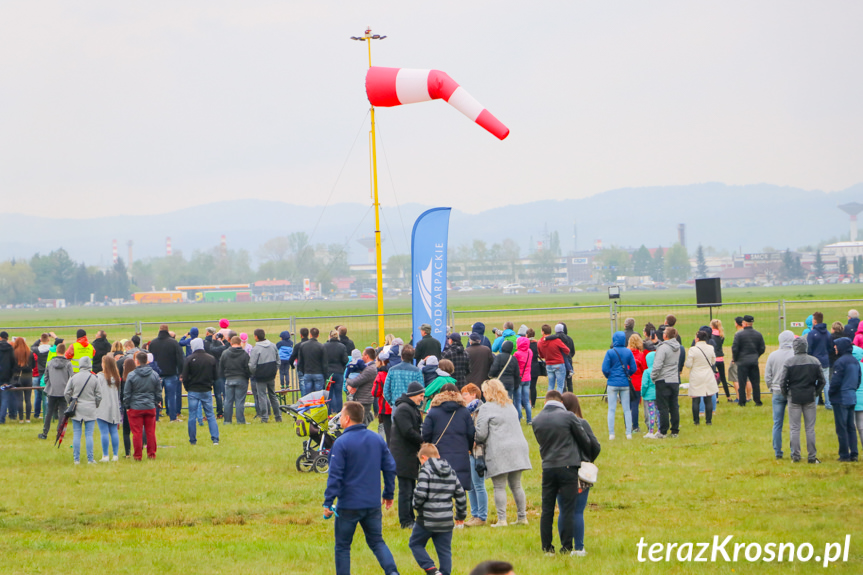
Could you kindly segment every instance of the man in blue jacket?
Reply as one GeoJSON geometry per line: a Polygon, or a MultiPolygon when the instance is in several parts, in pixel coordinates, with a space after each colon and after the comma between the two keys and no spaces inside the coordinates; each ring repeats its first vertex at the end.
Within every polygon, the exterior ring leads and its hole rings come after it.
{"type": "Polygon", "coordinates": [[[832,409],[831,400],[829,397],[830,377],[830,349],[833,345],[833,341],[831,335],[828,331],[821,312],[815,312],[812,314],[813,322],[813,326],[811,330],[807,335],[808,353],[820,361],[826,384],[824,388],[825,408],[829,410],[832,409]]]}
{"type": "Polygon", "coordinates": [[[839,444],[839,462],[858,462],[858,454],[855,418],[856,393],[861,381],[861,364],[853,357],[851,340],[844,337],[835,340],[835,350],[838,357],[834,363],[829,392],[831,403],[833,407],[835,426],[839,444]]]}
{"type": "Polygon", "coordinates": [[[324,504],[324,517],[329,518],[335,514],[335,575],[350,575],[350,550],[357,524],[362,526],[366,541],[386,575],[398,574],[394,559],[382,536],[381,489],[381,472],[384,477],[382,502],[389,510],[393,504],[396,469],[395,462],[383,438],[378,434],[369,430],[364,424],[365,410],[362,404],[351,401],[345,403],[340,416],[340,424],[345,431],[334,443],[330,456],[330,465],[324,504]],[[337,511],[333,505],[338,500],[337,511]]]}

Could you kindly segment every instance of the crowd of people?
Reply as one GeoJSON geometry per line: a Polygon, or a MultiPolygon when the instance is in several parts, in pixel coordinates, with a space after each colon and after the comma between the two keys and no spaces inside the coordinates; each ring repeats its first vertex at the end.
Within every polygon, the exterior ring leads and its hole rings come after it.
{"type": "MultiPolygon", "coordinates": [[[[524,429],[532,429],[542,459],[541,547],[553,554],[552,530],[555,505],[560,508],[559,551],[584,556],[584,515],[601,447],[572,390],[574,343],[564,322],[541,325],[539,339],[531,327],[505,322],[490,341],[484,323],[473,324],[466,347],[459,333],[451,332],[443,343],[434,339],[429,324],[421,325],[422,339],[413,343],[388,335],[382,345],[357,348],[344,326],[336,326],[322,343],[319,328],[300,328],[298,341],[286,330],[274,344],[260,328],[249,337],[230,328],[230,320],[222,319],[218,328],[191,329],[180,338],[164,324],[150,342],[137,335],[111,342],[102,330],[91,343],[82,328],[70,344],[47,332],[29,346],[24,338],[0,334],[0,423],[43,417],[40,439],[47,439],[54,420],[64,419],[67,405],[73,401],[73,461],[79,463],[83,435],[88,463],[95,463],[94,428],[100,428],[103,462],[118,460],[120,430],[125,458],[157,457],[156,421],[180,423],[185,389],[189,443],[196,446],[198,429],[206,423],[212,445],[220,445],[220,425],[246,424],[246,396],[253,397],[256,420],[282,422],[278,396],[296,379],[302,395],[329,389],[328,407],[344,431],[332,446],[324,516],[335,516],[336,573],[350,573],[350,547],[357,524],[386,572],[397,572],[383,538],[379,493],[388,509],[396,500],[400,527],[411,530],[409,546],[421,568],[432,574],[452,572],[451,535],[459,527],[509,527],[508,498],[515,503],[515,525],[528,525],[522,475],[533,470],[524,429]],[[537,412],[537,381],[545,375],[549,385],[541,411],[537,412]],[[497,516],[489,519],[489,477],[497,516]],[[430,540],[437,551],[436,563],[425,550],[430,540]],[[367,428],[377,418],[377,433],[367,428]]],[[[619,405],[626,438],[631,440],[643,421],[648,439],[676,438],[680,432],[679,395],[682,388],[690,398],[693,425],[713,425],[721,387],[729,403],[762,405],[759,361],[767,346],[749,314],[735,319],[730,365],[726,368],[726,334],[718,318],[697,330],[687,350],[672,314],[657,327],[650,322],[637,334],[634,319],[626,319],[623,331],[615,332],[600,368],[606,379],[608,440],[614,440],[619,405]],[[688,383],[681,377],[684,367],[689,367],[688,383]]],[[[765,380],[773,402],[773,446],[777,460],[783,458],[782,431],[786,409],[791,420],[791,460],[801,461],[800,420],[804,420],[809,463],[818,463],[814,424],[819,401],[833,411],[841,461],[858,461],[857,434],[863,443],[863,391],[860,362],[863,358],[863,332],[856,310],[850,310],[848,324],[835,321],[829,333],[821,312],[811,314],[803,337],[785,330],[766,363],[765,380]]]]}

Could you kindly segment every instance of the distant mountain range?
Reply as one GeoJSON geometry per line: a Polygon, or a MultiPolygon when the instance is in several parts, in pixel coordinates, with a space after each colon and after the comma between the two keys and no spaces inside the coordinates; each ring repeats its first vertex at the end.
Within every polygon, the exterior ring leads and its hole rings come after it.
{"type": "MultiPolygon", "coordinates": [[[[493,196],[489,196],[489,209],[475,215],[453,209],[449,240],[452,247],[481,238],[489,244],[511,237],[521,245],[524,254],[548,232],[557,230],[564,253],[576,247],[580,250],[591,249],[598,238],[607,247],[669,246],[677,240],[677,224],[686,224],[686,243],[691,252],[699,244],[727,250],[760,251],[766,246],[781,249],[811,244],[848,233],[848,216],[836,208],[839,204],[863,200],[863,183],[832,193],[763,184],[731,186],[720,183],[617,189],[581,199],[544,200],[497,207],[493,196]]],[[[373,234],[374,217],[368,206],[357,204],[338,204],[326,208],[297,206],[284,202],[249,199],[208,204],[159,215],[126,215],[89,219],[54,219],[16,214],[0,214],[0,227],[4,238],[0,245],[0,259],[27,257],[64,246],[73,259],[97,265],[110,264],[113,238],[118,240],[120,255],[126,259],[128,239],[134,242],[134,259],[165,255],[165,238],[170,235],[174,250],[187,254],[219,246],[220,236],[226,234],[229,249],[247,248],[255,258],[259,246],[272,237],[302,231],[312,235],[312,243],[348,243],[351,263],[366,263],[367,250],[355,240],[373,234]]],[[[383,256],[409,252],[410,231],[417,216],[430,206],[410,204],[382,209],[383,256]]]]}

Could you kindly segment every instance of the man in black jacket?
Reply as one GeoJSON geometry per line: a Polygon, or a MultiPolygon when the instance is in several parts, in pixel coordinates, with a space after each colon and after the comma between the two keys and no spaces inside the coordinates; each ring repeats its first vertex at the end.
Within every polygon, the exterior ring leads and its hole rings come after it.
{"type": "Polygon", "coordinates": [[[246,424],[244,413],[246,393],[251,375],[249,366],[250,358],[243,347],[242,341],[237,335],[231,339],[231,346],[221,354],[219,362],[219,373],[225,380],[225,387],[226,395],[224,424],[232,424],[232,415],[235,408],[237,424],[241,425],[246,424]]]}
{"type": "MultiPolygon", "coordinates": [[[[762,405],[760,393],[760,370],[758,362],[760,356],[764,354],[767,349],[762,335],[752,327],[755,317],[746,314],[743,318],[743,329],[735,334],[732,346],[732,358],[737,367],[739,386],[740,390],[744,390],[747,380],[752,382],[753,401],[757,407],[762,405]]],[[[744,391],[738,394],[738,403],[742,408],[746,403],[746,395],[744,391]]]]}
{"type": "Polygon", "coordinates": [[[780,385],[782,395],[788,398],[791,452],[792,461],[799,462],[801,457],[800,434],[800,420],[802,415],[804,422],[807,441],[808,463],[818,464],[815,439],[816,399],[826,383],[820,361],[813,356],[808,355],[808,344],[806,338],[798,337],[792,341],[793,356],[786,361],[781,371],[782,378],[780,385]]]}
{"type": "MultiPolygon", "coordinates": [[[[216,359],[218,366],[223,352],[229,348],[228,342],[226,342],[221,334],[217,334],[215,328],[209,327],[206,331],[207,335],[204,339],[204,350],[216,359]]],[[[218,419],[223,418],[224,411],[225,381],[225,377],[220,368],[213,389],[216,401],[216,414],[218,419]]]]}
{"type": "Polygon", "coordinates": [[[299,349],[298,357],[303,375],[304,390],[302,391],[303,395],[316,391],[321,391],[325,388],[327,362],[326,355],[323,345],[318,340],[319,332],[318,328],[313,327],[309,332],[311,338],[306,341],[300,343],[295,349],[299,349]]]}
{"type": "Polygon", "coordinates": [[[94,349],[94,355],[92,359],[93,366],[92,369],[92,373],[96,374],[102,371],[102,358],[111,352],[111,345],[104,330],[99,330],[96,338],[91,343],[94,349]]]}
{"type": "Polygon", "coordinates": [[[412,502],[419,470],[419,462],[417,454],[422,443],[421,427],[422,417],[419,406],[424,399],[424,387],[416,382],[411,382],[406,393],[396,400],[392,418],[392,428],[389,445],[390,451],[395,461],[398,484],[398,510],[400,526],[404,529],[412,529],[415,518],[412,502]]]}
{"type": "Polygon", "coordinates": [[[212,389],[218,374],[216,359],[204,350],[203,340],[197,337],[191,341],[192,352],[185,360],[181,377],[184,386],[187,392],[189,410],[188,425],[189,440],[191,445],[196,445],[196,420],[195,415],[201,407],[208,424],[213,445],[219,445],[219,434],[217,421],[213,412],[212,389]]]}
{"type": "Polygon", "coordinates": [[[332,377],[333,384],[330,390],[330,413],[339,413],[343,405],[343,395],[344,373],[346,367],[349,360],[349,353],[345,345],[340,339],[338,330],[333,330],[330,334],[330,339],[323,345],[326,356],[327,366],[326,365],[327,373],[325,379],[332,377]]]}
{"type": "MultiPolygon", "coordinates": [[[[562,395],[557,390],[550,390],[546,395],[546,401],[543,409],[533,420],[533,432],[539,444],[542,461],[542,510],[540,522],[541,543],[544,552],[554,554],[552,530],[556,500],[560,497],[560,517],[570,518],[574,515],[576,500],[578,493],[578,473],[582,460],[582,452],[587,460],[593,457],[590,439],[576,416],[564,408],[562,395]]],[[[574,551],[568,547],[574,536],[572,521],[564,521],[561,528],[562,542],[561,553],[570,553],[574,551]]]]}
{"type": "Polygon", "coordinates": [[[415,347],[415,360],[418,362],[425,359],[429,356],[435,356],[439,362],[442,356],[442,351],[441,344],[438,340],[431,336],[431,326],[428,324],[422,324],[420,330],[422,337],[415,347]]]}
{"type": "Polygon", "coordinates": [[[470,344],[465,351],[469,359],[469,372],[466,379],[467,383],[472,383],[480,387],[484,381],[488,379],[489,370],[494,360],[494,355],[491,351],[490,346],[486,346],[482,344],[482,336],[476,332],[470,334],[470,344]]]}
{"type": "Polygon", "coordinates": [[[338,326],[338,339],[345,347],[349,357],[355,348],[356,349],[355,343],[347,336],[347,330],[346,326],[338,326]]]}
{"type": "MultiPolygon", "coordinates": [[[[160,370],[166,398],[166,408],[171,421],[177,421],[182,407],[182,388],[180,384],[178,375],[183,368],[185,359],[181,348],[178,342],[170,336],[168,326],[164,324],[160,326],[158,337],[151,341],[148,348],[160,370]]],[[[196,412],[189,412],[189,418],[194,419],[196,412]]]]}

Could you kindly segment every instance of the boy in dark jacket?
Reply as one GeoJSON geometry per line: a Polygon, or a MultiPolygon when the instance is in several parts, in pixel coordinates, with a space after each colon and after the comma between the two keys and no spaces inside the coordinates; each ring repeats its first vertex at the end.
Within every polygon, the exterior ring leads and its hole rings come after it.
{"type": "Polygon", "coordinates": [[[824,391],[825,408],[829,410],[832,409],[831,400],[829,395],[830,379],[831,374],[830,365],[831,347],[833,347],[833,341],[824,322],[823,313],[815,311],[812,315],[813,325],[806,337],[808,346],[808,354],[819,360],[823,371],[826,384],[824,391]]]}
{"type": "Polygon", "coordinates": [[[843,337],[836,340],[835,350],[837,356],[831,376],[828,394],[833,408],[835,424],[839,445],[839,462],[854,462],[858,461],[857,439],[855,417],[856,393],[861,381],[861,364],[853,357],[851,340],[843,337]]]}
{"type": "Polygon", "coordinates": [[[424,443],[419,450],[419,458],[422,465],[414,496],[414,507],[417,512],[417,518],[409,542],[409,546],[417,563],[429,575],[450,575],[452,567],[451,543],[454,526],[453,521],[453,500],[455,500],[455,525],[462,528],[467,514],[467,504],[465,492],[454,472],[447,462],[441,459],[438,450],[433,444],[424,443]],[[426,545],[430,538],[433,542],[441,569],[437,568],[426,550],[426,545]]]}
{"type": "Polygon", "coordinates": [[[424,398],[424,387],[418,382],[411,382],[406,392],[396,400],[392,418],[392,426],[389,447],[396,464],[396,474],[398,482],[398,508],[400,527],[405,529],[414,527],[413,496],[419,471],[418,452],[423,442],[421,433],[422,415],[419,407],[424,398]]]}
{"type": "Polygon", "coordinates": [[[290,388],[290,372],[291,366],[290,359],[292,355],[294,346],[290,332],[286,330],[280,333],[280,341],[276,343],[280,362],[279,375],[281,390],[290,388]]]}

